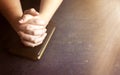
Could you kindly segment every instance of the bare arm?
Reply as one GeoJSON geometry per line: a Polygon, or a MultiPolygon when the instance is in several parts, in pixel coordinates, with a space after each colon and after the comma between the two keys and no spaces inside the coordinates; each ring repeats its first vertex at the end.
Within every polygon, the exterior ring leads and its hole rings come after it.
{"type": "Polygon", "coordinates": [[[40,9],[39,14],[40,12],[39,16],[35,15],[37,16],[32,15],[32,13],[28,14],[29,15],[23,14],[20,2],[20,0],[0,0],[0,13],[2,13],[6,18],[12,26],[17,32],[21,32],[23,34],[19,36],[21,37],[19,38],[23,38],[21,39],[26,46],[30,46],[33,47],[38,45],[41,44],[42,40],[43,41],[45,37],[44,35],[46,34],[46,31],[43,31],[47,28],[41,28],[42,22],[38,24],[40,25],[37,25],[37,23],[30,23],[33,22],[37,22],[33,20],[37,20],[35,19],[40,20],[39,22],[42,20],[46,21],[46,24],[45,25],[49,22],[55,12],[62,2],[62,0],[42,0],[41,3],[40,9]],[[40,33],[39,34],[39,36],[37,33],[37,37],[35,34],[28,33],[31,32],[36,32],[35,30],[37,30],[39,30],[39,31],[36,31],[40,33]],[[22,19],[24,23],[23,24],[21,23],[20,25],[19,21],[20,22],[19,20],[21,17],[22,19]],[[25,25],[25,28],[29,28],[29,26],[32,26],[32,29],[35,29],[33,30],[29,29],[24,29],[24,27],[25,25]],[[29,18],[31,14],[31,16],[33,17],[29,18]],[[38,26],[37,29],[36,28],[36,25],[38,26]],[[20,28],[20,26],[23,26],[23,27],[20,28]],[[28,19],[27,21],[26,19],[27,17],[28,19]],[[26,22],[24,22],[24,20],[26,20],[26,22]],[[41,29],[38,29],[39,28],[40,28],[41,29]],[[36,18],[37,17],[39,18],[36,18]],[[42,35],[44,36],[41,36],[42,35]],[[35,38],[37,39],[34,39],[35,38]]]}
{"type": "Polygon", "coordinates": [[[58,8],[62,2],[64,0],[41,0],[40,9],[39,14],[40,12],[40,15],[44,18],[49,22],[49,21],[52,17],[55,12],[58,8]]]}
{"type": "Polygon", "coordinates": [[[20,2],[20,0],[0,0],[0,12],[1,12],[4,17],[5,15],[5,17],[13,27],[16,31],[16,27],[18,20],[23,14],[20,2]]]}

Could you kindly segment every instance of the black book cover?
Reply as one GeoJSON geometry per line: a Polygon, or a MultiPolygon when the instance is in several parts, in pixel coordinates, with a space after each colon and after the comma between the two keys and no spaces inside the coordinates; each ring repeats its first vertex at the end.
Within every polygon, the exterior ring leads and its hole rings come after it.
{"type": "Polygon", "coordinates": [[[10,41],[12,42],[8,44],[9,50],[8,51],[13,54],[19,56],[20,56],[34,60],[39,60],[42,56],[51,38],[55,30],[55,27],[53,22],[50,22],[47,27],[47,35],[42,44],[38,46],[31,48],[33,47],[28,47],[23,45],[20,40],[21,39],[17,39],[17,38],[13,40],[10,41]]]}

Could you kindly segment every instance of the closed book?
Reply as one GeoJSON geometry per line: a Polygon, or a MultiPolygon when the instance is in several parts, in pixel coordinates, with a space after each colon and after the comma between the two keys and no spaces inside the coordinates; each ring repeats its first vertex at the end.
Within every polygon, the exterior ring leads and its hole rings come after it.
{"type": "Polygon", "coordinates": [[[45,51],[48,44],[56,28],[53,22],[50,22],[47,26],[47,35],[42,44],[39,45],[35,47],[28,47],[23,45],[20,40],[13,40],[11,43],[11,45],[9,45],[9,50],[8,51],[13,54],[19,56],[34,60],[39,60],[42,56],[45,51]]]}

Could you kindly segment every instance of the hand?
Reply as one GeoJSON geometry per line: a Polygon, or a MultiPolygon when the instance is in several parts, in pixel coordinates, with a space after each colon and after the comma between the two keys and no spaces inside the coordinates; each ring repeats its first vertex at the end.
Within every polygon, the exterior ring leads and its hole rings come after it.
{"type": "Polygon", "coordinates": [[[46,27],[48,23],[49,22],[45,22],[45,20],[43,20],[39,13],[34,9],[29,9],[31,10],[26,10],[23,15],[21,19],[19,21],[20,25],[19,26],[19,32],[18,33],[20,37],[23,44],[27,46],[33,47],[37,46],[41,44],[45,38],[47,34],[46,31],[47,31],[46,27]]]}

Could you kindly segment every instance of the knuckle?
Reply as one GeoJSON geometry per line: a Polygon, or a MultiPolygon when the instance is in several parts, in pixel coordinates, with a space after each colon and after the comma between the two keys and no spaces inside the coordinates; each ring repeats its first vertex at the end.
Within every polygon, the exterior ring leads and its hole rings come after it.
{"type": "Polygon", "coordinates": [[[47,33],[45,33],[45,38],[47,35],[47,33]]]}
{"type": "Polygon", "coordinates": [[[34,47],[35,47],[35,44],[32,43],[24,40],[22,40],[22,42],[25,46],[34,47]]]}
{"type": "Polygon", "coordinates": [[[42,44],[44,42],[42,41],[38,44],[42,44]]]}
{"type": "Polygon", "coordinates": [[[31,41],[34,42],[34,38],[33,37],[29,37],[28,41],[29,40],[31,41]]]}
{"type": "Polygon", "coordinates": [[[35,45],[33,44],[29,44],[29,47],[35,47],[35,45]]]}
{"type": "Polygon", "coordinates": [[[43,43],[43,41],[41,41],[36,45],[39,45],[43,43]]]}
{"type": "Polygon", "coordinates": [[[23,14],[23,19],[25,19],[28,15],[26,13],[24,16],[23,14]]]}
{"type": "Polygon", "coordinates": [[[33,8],[31,8],[30,11],[35,11],[35,9],[33,8]]]}
{"type": "Polygon", "coordinates": [[[25,29],[27,30],[30,30],[30,26],[28,25],[27,24],[25,29]]]}
{"type": "Polygon", "coordinates": [[[23,32],[19,31],[18,34],[22,39],[24,35],[23,32]]]}
{"type": "Polygon", "coordinates": [[[32,33],[33,35],[37,35],[37,31],[32,31],[32,33]]]}
{"type": "Polygon", "coordinates": [[[26,11],[25,9],[24,14],[30,13],[29,12],[35,9],[33,8],[27,10],[26,11]]]}
{"type": "Polygon", "coordinates": [[[48,31],[46,30],[48,29],[44,29],[44,32],[48,31]]]}

